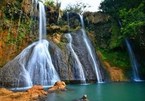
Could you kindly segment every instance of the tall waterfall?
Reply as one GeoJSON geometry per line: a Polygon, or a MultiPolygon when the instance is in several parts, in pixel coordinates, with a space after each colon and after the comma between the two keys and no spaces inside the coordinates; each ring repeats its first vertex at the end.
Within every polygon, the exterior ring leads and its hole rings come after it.
{"type": "Polygon", "coordinates": [[[69,16],[69,12],[67,12],[67,17],[68,27],[68,31],[70,31],[70,27],[69,16]]]}
{"type": "Polygon", "coordinates": [[[35,84],[40,84],[45,85],[52,84],[59,80],[58,74],[57,73],[53,65],[49,51],[48,52],[49,42],[46,40],[41,40],[46,37],[46,20],[45,9],[43,3],[38,1],[34,1],[37,2],[38,2],[39,6],[39,42],[35,44],[31,57],[28,62],[26,67],[29,73],[32,80],[32,82],[37,83],[35,84]],[[35,76],[36,74],[37,72],[37,76],[35,76]],[[34,68],[29,68],[32,67],[34,68]],[[39,80],[38,78],[39,76],[39,80]]]}
{"type": "Polygon", "coordinates": [[[0,82],[4,82],[2,83],[8,82],[6,83],[10,82],[9,85],[11,87],[30,87],[30,86],[39,84],[45,86],[54,84],[55,82],[60,80],[58,75],[55,69],[48,49],[49,49],[49,43],[48,41],[43,39],[45,37],[46,33],[46,24],[45,11],[43,3],[39,1],[36,0],[31,3],[39,4],[39,41],[33,43],[27,47],[16,57],[11,61],[6,64],[2,69],[0,73],[0,82]]]}
{"type": "Polygon", "coordinates": [[[83,16],[79,14],[82,27],[81,32],[82,30],[83,35],[83,39],[86,45],[88,51],[93,63],[96,75],[98,82],[98,83],[102,83],[103,81],[100,69],[99,68],[98,61],[97,61],[94,53],[93,52],[93,51],[90,46],[90,41],[87,37],[85,30],[84,21],[83,20],[83,16]]]}
{"type": "Polygon", "coordinates": [[[126,45],[127,45],[127,49],[129,54],[130,60],[132,67],[133,72],[132,70],[133,74],[133,80],[137,82],[137,81],[141,81],[140,77],[139,76],[138,67],[138,63],[135,57],[134,53],[128,40],[129,39],[125,39],[126,45]]]}
{"type": "Polygon", "coordinates": [[[46,18],[45,9],[43,3],[38,1],[35,2],[38,2],[39,6],[39,42],[35,44],[35,46],[33,50],[33,55],[32,53],[31,59],[29,59],[27,67],[27,69],[30,74],[30,76],[34,83],[35,80],[35,83],[39,83],[43,85],[53,84],[55,82],[59,80],[59,79],[58,75],[53,65],[49,51],[48,52],[49,42],[46,40],[41,40],[46,37],[46,18]],[[39,70],[39,74],[38,72],[37,74],[38,75],[40,79],[39,80],[37,76],[35,76],[35,78],[34,79],[34,75],[36,75],[36,74],[35,70],[36,72],[37,68],[39,70]],[[33,67],[34,68],[29,68],[29,67],[33,67]]]}
{"type": "Polygon", "coordinates": [[[43,40],[42,39],[42,37],[46,38],[46,17],[45,10],[44,6],[42,2],[39,2],[39,41],[43,40]]]}
{"type": "Polygon", "coordinates": [[[86,80],[85,75],[83,69],[83,67],[77,55],[73,49],[72,44],[72,38],[71,34],[65,34],[65,36],[69,42],[67,45],[68,50],[72,53],[69,54],[72,54],[73,57],[75,62],[73,65],[74,65],[73,68],[74,68],[76,72],[74,72],[75,74],[74,73],[75,77],[75,80],[79,80],[83,83],[86,83],[86,80]]]}

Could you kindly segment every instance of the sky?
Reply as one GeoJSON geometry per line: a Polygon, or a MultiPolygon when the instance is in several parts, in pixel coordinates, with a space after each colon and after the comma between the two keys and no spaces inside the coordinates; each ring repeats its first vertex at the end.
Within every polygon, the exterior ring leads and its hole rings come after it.
{"type": "Polygon", "coordinates": [[[102,1],[104,0],[59,0],[61,3],[61,9],[65,9],[66,8],[68,4],[76,4],[78,2],[82,2],[89,5],[90,6],[92,6],[86,9],[85,10],[85,11],[89,11],[94,12],[99,10],[99,6],[101,2],[102,1]]]}

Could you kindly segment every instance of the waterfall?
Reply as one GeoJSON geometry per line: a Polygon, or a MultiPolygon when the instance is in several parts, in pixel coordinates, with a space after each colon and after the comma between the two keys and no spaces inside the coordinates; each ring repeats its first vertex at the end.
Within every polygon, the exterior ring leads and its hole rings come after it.
{"type": "Polygon", "coordinates": [[[42,2],[36,1],[34,2],[38,2],[39,6],[39,42],[35,44],[34,49],[33,47],[33,51],[30,58],[29,59],[28,64],[27,62],[27,67],[26,67],[29,73],[33,83],[35,84],[39,84],[44,85],[53,84],[57,81],[59,80],[58,74],[57,73],[52,62],[50,54],[48,50],[49,44],[49,42],[45,40],[41,40],[44,38],[46,38],[46,19],[45,8],[42,2]],[[36,72],[38,68],[38,70],[40,71],[36,72]],[[36,75],[37,72],[37,77],[36,75]]]}
{"type": "Polygon", "coordinates": [[[70,27],[69,16],[69,12],[67,12],[67,16],[68,26],[68,31],[70,31],[70,27]]]}
{"type": "Polygon", "coordinates": [[[82,83],[86,83],[86,79],[85,76],[82,65],[77,55],[73,49],[72,44],[72,38],[71,34],[65,34],[65,36],[69,42],[67,45],[68,50],[71,52],[70,55],[72,52],[73,59],[74,57],[75,64],[73,64],[74,66],[75,71],[76,71],[74,75],[76,76],[75,80],[80,80],[82,83]],[[77,75],[78,75],[78,76],[77,77],[77,75]]]}
{"type": "Polygon", "coordinates": [[[37,1],[35,2],[38,2],[39,6],[39,42],[35,44],[35,48],[34,46],[33,51],[30,59],[29,60],[27,64],[27,69],[30,74],[30,76],[34,83],[38,84],[39,83],[43,85],[53,84],[54,83],[59,80],[58,74],[57,73],[53,65],[50,54],[48,50],[49,44],[49,42],[45,40],[43,40],[41,39],[46,38],[46,19],[45,8],[42,2],[37,1]],[[39,72],[40,73],[36,72],[36,71],[38,68],[39,72]],[[33,67],[34,68],[29,68],[29,67],[33,67]],[[37,73],[37,76],[35,76],[36,74],[37,73]],[[38,78],[39,76],[39,80],[38,78]]]}
{"type": "Polygon", "coordinates": [[[83,18],[83,15],[79,14],[78,14],[80,18],[81,26],[84,31],[85,29],[83,18]]]}
{"type": "Polygon", "coordinates": [[[53,64],[52,61],[49,50],[49,43],[48,41],[43,39],[46,35],[46,24],[45,11],[43,3],[36,0],[34,1],[32,1],[32,3],[39,4],[39,41],[33,43],[27,47],[17,56],[11,61],[6,64],[2,69],[0,73],[0,84],[2,81],[3,85],[5,82],[9,83],[9,86],[12,87],[30,87],[34,85],[39,85],[39,84],[44,86],[53,85],[55,82],[60,80],[56,70],[55,69],[53,64]]]}
{"type": "Polygon", "coordinates": [[[129,55],[132,68],[133,72],[132,70],[133,74],[133,80],[137,82],[137,81],[141,81],[140,77],[139,76],[138,67],[138,63],[135,57],[135,55],[128,40],[129,39],[125,39],[125,42],[127,46],[127,48],[129,55]]]}
{"type": "Polygon", "coordinates": [[[39,2],[39,41],[43,40],[42,39],[42,37],[46,38],[46,17],[45,10],[44,6],[42,2],[39,2]]]}
{"type": "Polygon", "coordinates": [[[79,14],[82,27],[81,32],[82,30],[83,35],[83,39],[86,45],[88,51],[93,63],[96,75],[98,82],[98,83],[102,83],[103,81],[100,69],[99,68],[99,63],[98,65],[99,61],[97,61],[94,53],[93,52],[93,51],[90,46],[90,41],[87,37],[85,30],[84,21],[83,20],[83,16],[79,14]]]}

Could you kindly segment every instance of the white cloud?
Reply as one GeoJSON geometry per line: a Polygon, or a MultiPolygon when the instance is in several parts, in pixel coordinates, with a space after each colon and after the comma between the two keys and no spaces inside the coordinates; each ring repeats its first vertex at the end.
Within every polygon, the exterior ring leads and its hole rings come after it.
{"type": "Polygon", "coordinates": [[[68,4],[76,4],[78,2],[82,2],[91,6],[92,7],[87,8],[86,11],[93,11],[91,12],[98,11],[99,10],[99,6],[102,1],[103,0],[59,0],[61,3],[61,9],[65,9],[66,8],[68,4]]]}

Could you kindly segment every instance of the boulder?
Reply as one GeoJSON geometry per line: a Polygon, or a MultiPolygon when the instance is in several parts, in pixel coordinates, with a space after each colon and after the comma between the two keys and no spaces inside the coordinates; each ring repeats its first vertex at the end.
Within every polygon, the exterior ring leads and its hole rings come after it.
{"type": "Polygon", "coordinates": [[[52,92],[57,90],[61,90],[62,91],[66,90],[66,86],[65,82],[61,81],[57,81],[54,85],[55,86],[52,86],[49,90],[48,88],[48,92],[52,92]]]}

